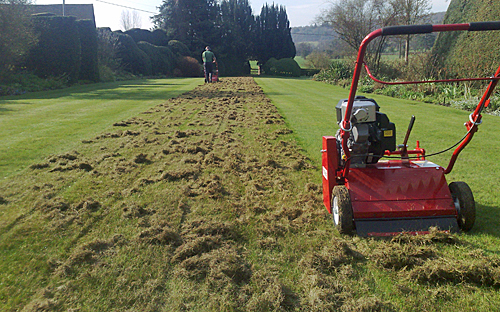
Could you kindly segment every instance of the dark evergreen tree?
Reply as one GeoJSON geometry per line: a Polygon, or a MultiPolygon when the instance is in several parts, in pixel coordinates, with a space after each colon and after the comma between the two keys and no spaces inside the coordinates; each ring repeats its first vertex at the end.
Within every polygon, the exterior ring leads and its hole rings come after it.
{"type": "Polygon", "coordinates": [[[255,20],[250,6],[248,0],[230,0],[221,2],[220,9],[220,24],[221,28],[220,35],[221,40],[219,45],[215,48],[222,66],[222,71],[224,75],[233,75],[250,74],[250,68],[247,60],[252,56],[253,42],[252,30],[255,24],[255,20]]]}
{"type": "Polygon", "coordinates": [[[153,21],[157,27],[166,31],[167,37],[180,41],[186,44],[192,52],[201,51],[208,44],[215,44],[220,42],[220,26],[217,22],[220,8],[215,0],[164,0],[160,8],[160,14],[154,16],[153,21]]]}
{"type": "Polygon", "coordinates": [[[255,35],[255,44],[254,55],[260,64],[264,64],[272,57],[277,59],[286,58],[293,58],[296,54],[296,50],[291,35],[291,30],[285,8],[283,6],[271,5],[266,4],[262,7],[260,16],[256,16],[255,35]]]}
{"type": "Polygon", "coordinates": [[[206,45],[211,46],[217,57],[222,75],[237,75],[249,73],[249,59],[255,59],[264,64],[269,58],[274,57],[278,59],[294,57],[296,53],[295,46],[292,40],[288,18],[284,7],[266,4],[263,8],[260,16],[254,17],[248,0],[224,0],[220,2],[216,0],[164,0],[160,8],[160,13],[153,18],[156,27],[165,31],[167,37],[183,42],[192,52],[194,57],[199,60],[206,45]]]}

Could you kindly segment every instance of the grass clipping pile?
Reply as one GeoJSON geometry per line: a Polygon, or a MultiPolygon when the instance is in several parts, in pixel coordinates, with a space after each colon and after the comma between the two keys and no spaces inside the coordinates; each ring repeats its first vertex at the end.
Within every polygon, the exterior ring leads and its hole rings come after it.
{"type": "MultiPolygon", "coordinates": [[[[278,112],[251,78],[226,78],[220,83],[201,86],[129,120],[116,123],[113,131],[84,142],[78,150],[50,157],[44,162],[34,164],[26,175],[17,177],[1,185],[2,209],[15,209],[19,213],[0,226],[1,247],[13,251],[4,261],[17,261],[16,270],[30,272],[5,289],[11,296],[6,305],[9,309],[122,311],[128,309],[144,311],[379,311],[414,309],[434,310],[439,299],[442,307],[453,303],[467,291],[443,286],[450,284],[467,284],[469,288],[500,285],[499,263],[485,255],[471,254],[469,259],[450,263],[436,247],[450,245],[466,249],[453,236],[437,233],[417,238],[399,237],[389,242],[338,237],[323,206],[319,172],[301,152],[278,112]],[[393,295],[380,288],[380,280],[371,271],[378,272],[397,283],[393,295]],[[25,256],[15,256],[16,245],[25,256]],[[425,286],[432,291],[418,291],[425,286]]],[[[2,277],[13,279],[8,273],[2,277]]]]}

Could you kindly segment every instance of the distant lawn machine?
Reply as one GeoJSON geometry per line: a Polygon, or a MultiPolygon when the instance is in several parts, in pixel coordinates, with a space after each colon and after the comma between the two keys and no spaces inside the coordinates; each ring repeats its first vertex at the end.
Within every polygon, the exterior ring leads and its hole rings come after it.
{"type": "Polygon", "coordinates": [[[465,182],[453,182],[448,185],[445,175],[451,172],[459,154],[470,142],[482,121],[481,111],[490,103],[489,99],[500,78],[500,66],[493,77],[423,81],[397,82],[386,82],[379,80],[372,75],[364,62],[364,55],[368,44],[374,39],[380,36],[408,35],[450,31],[477,31],[500,30],[500,22],[480,22],[466,24],[399,26],[387,27],[374,31],[365,38],[360,46],[348,100],[341,100],[336,107],[336,117],[340,128],[334,136],[324,136],[322,143],[323,199],[328,212],[332,214],[335,226],[341,234],[352,234],[356,233],[360,236],[392,236],[403,232],[417,234],[427,233],[433,227],[449,232],[468,231],[473,227],[476,215],[474,198],[470,188],[465,182]],[[463,139],[450,149],[456,148],[446,169],[427,160],[425,150],[420,147],[418,141],[415,149],[408,151],[407,144],[415,119],[412,115],[403,143],[396,147],[396,128],[386,115],[379,111],[379,105],[372,99],[356,96],[356,91],[363,66],[371,78],[379,83],[390,84],[409,84],[482,80],[489,81],[489,85],[478,105],[465,124],[467,131],[463,139]]]}
{"type": "Polygon", "coordinates": [[[211,76],[211,82],[218,82],[219,80],[219,76],[218,63],[216,62],[214,62],[214,69],[211,76]]]}

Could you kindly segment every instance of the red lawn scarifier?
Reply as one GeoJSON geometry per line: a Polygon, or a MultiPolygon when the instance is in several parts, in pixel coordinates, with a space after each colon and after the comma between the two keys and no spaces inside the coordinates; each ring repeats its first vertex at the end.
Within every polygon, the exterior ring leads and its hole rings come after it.
{"type": "Polygon", "coordinates": [[[436,227],[444,231],[469,231],[475,222],[475,202],[469,186],[464,182],[453,182],[448,185],[445,177],[452,169],[459,154],[468,144],[481,123],[481,112],[489,103],[489,99],[500,78],[500,66],[493,77],[481,78],[401,82],[386,83],[373,77],[363,61],[366,48],[370,41],[380,36],[404,35],[451,31],[477,31],[500,30],[500,21],[463,24],[401,26],[387,27],[371,32],[363,41],[359,50],[351,87],[348,99],[340,101],[336,106],[337,120],[340,128],[335,136],[324,136],[322,153],[323,189],[324,204],[333,217],[336,228],[343,234],[351,234],[355,232],[361,236],[388,236],[406,232],[416,234],[428,232],[430,227],[436,227]],[[467,132],[456,148],[446,169],[425,159],[425,150],[420,147],[418,141],[415,150],[407,150],[407,142],[415,120],[412,116],[403,144],[396,148],[396,129],[385,114],[379,112],[379,106],[374,100],[355,95],[363,65],[371,78],[380,83],[389,84],[400,84],[486,80],[490,83],[480,102],[465,124],[467,132]],[[389,156],[389,160],[380,160],[385,156],[389,156]]]}

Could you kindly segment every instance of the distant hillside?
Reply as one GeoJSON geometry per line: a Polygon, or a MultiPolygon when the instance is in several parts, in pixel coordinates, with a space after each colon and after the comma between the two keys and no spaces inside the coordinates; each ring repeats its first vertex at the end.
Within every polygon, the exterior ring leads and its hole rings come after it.
{"type": "Polygon", "coordinates": [[[303,26],[301,27],[293,27],[291,30],[292,39],[295,44],[305,42],[315,42],[332,41],[338,37],[332,28],[327,26],[303,26]]]}
{"type": "MultiPolygon", "coordinates": [[[[297,50],[297,55],[304,56],[304,57],[308,55],[313,51],[326,52],[334,57],[341,57],[354,51],[342,41],[332,27],[321,25],[323,26],[313,25],[311,26],[293,27],[291,30],[292,39],[296,46],[297,50]]],[[[427,50],[431,48],[437,35],[435,34],[429,34],[425,37],[415,37],[412,43],[412,49],[422,50],[427,50]]],[[[428,20],[421,23],[442,24],[446,12],[437,12],[430,15],[428,20]]]]}
{"type": "Polygon", "coordinates": [[[291,31],[292,39],[295,44],[297,51],[297,55],[305,57],[313,52],[326,52],[332,56],[338,57],[346,52],[345,44],[343,42],[331,27],[327,26],[319,26],[315,25],[311,26],[294,27],[291,31]]]}
{"type": "MultiPolygon", "coordinates": [[[[500,44],[500,31],[495,32],[456,32],[440,33],[433,48],[433,54],[437,56],[441,64],[445,68],[449,68],[455,73],[460,76],[490,76],[496,69],[500,60],[499,48],[500,44]]],[[[500,1],[482,0],[451,0],[444,19],[444,24],[475,22],[500,20],[500,1]]]]}
{"type": "Polygon", "coordinates": [[[442,24],[444,20],[446,12],[435,12],[437,13],[432,13],[430,16],[430,23],[433,24],[442,24]]]}
{"type": "MultiPolygon", "coordinates": [[[[311,26],[292,27],[291,32],[292,38],[295,44],[306,42],[318,42],[332,41],[339,38],[338,36],[332,28],[328,26],[320,26],[315,25],[311,26]]],[[[430,19],[429,23],[434,24],[442,24],[445,16],[446,12],[438,12],[436,13],[432,13],[429,18],[430,19]]]]}

